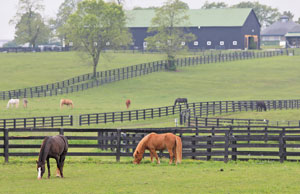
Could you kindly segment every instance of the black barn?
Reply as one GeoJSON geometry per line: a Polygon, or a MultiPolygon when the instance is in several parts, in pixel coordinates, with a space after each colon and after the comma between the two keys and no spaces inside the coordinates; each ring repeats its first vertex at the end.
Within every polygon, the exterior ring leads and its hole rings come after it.
{"type": "MultiPolygon", "coordinates": [[[[261,26],[253,10],[251,9],[199,9],[197,10],[188,10],[187,14],[189,17],[189,23],[185,26],[179,26],[185,29],[185,31],[191,32],[196,35],[197,39],[194,41],[188,44],[189,49],[260,49],[260,28],[261,26]]],[[[132,48],[141,50],[147,48],[147,44],[144,40],[148,35],[147,30],[151,24],[151,20],[155,15],[155,10],[132,10],[127,12],[128,18],[127,26],[131,31],[133,39],[133,43],[132,48]]]]}

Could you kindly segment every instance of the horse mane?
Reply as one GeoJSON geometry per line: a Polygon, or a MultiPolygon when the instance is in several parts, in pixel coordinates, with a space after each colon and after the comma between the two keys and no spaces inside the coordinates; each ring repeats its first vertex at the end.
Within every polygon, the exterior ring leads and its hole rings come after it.
{"type": "Polygon", "coordinates": [[[39,155],[39,157],[38,161],[41,162],[43,161],[43,157],[45,154],[45,150],[47,141],[51,138],[47,136],[48,137],[45,137],[42,143],[39,155]]]}
{"type": "Polygon", "coordinates": [[[147,135],[138,143],[138,144],[135,150],[133,155],[135,156],[137,151],[140,151],[147,140],[149,139],[150,135],[150,134],[154,134],[152,133],[151,133],[147,135]]]}

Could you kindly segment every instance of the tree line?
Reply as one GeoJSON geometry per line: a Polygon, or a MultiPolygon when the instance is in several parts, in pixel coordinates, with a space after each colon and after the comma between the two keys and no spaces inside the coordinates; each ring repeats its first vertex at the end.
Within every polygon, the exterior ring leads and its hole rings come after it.
{"type": "MultiPolygon", "coordinates": [[[[44,8],[42,0],[19,0],[16,14],[10,21],[11,25],[15,25],[15,36],[14,40],[5,46],[11,46],[28,43],[32,47],[42,44],[47,44],[50,42],[57,42],[57,44],[71,46],[76,50],[88,56],[93,67],[94,78],[97,70],[101,52],[108,47],[111,49],[117,49],[124,48],[132,44],[132,39],[131,34],[126,26],[127,17],[123,5],[126,0],[119,0],[106,2],[103,0],[65,0],[59,7],[56,17],[46,20],[42,15],[44,8]]],[[[187,4],[179,0],[167,0],[161,7],[150,7],[155,9],[155,15],[148,30],[149,33],[154,35],[146,38],[147,45],[147,49],[155,49],[164,52],[169,62],[165,69],[175,70],[174,60],[177,52],[188,47],[181,42],[190,42],[196,39],[192,33],[184,33],[182,29],[175,28],[190,21],[186,11],[190,10],[187,4]]],[[[239,8],[253,8],[258,17],[259,21],[264,25],[269,25],[276,21],[280,15],[287,15],[293,19],[293,14],[289,11],[281,13],[275,8],[255,2],[248,2],[239,3],[230,7],[239,8]]],[[[225,2],[211,3],[206,1],[201,9],[227,8],[229,7],[225,2]]],[[[150,9],[137,7],[134,9],[150,9]]]]}

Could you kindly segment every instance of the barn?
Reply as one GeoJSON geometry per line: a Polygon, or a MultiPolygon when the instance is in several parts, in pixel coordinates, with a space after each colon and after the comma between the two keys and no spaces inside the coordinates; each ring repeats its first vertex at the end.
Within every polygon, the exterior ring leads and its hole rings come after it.
{"type": "MultiPolygon", "coordinates": [[[[187,44],[189,49],[260,49],[260,28],[261,26],[256,15],[252,9],[244,8],[246,9],[235,9],[227,8],[225,9],[191,9],[186,12],[189,17],[189,22],[184,26],[179,27],[184,29],[184,31],[193,33],[197,37],[196,40],[187,44]]],[[[155,15],[155,10],[131,10],[127,12],[128,19],[127,26],[129,28],[133,38],[132,49],[143,50],[147,48],[147,42],[145,42],[145,38],[150,35],[147,30],[151,25],[151,20],[155,15]]]]}

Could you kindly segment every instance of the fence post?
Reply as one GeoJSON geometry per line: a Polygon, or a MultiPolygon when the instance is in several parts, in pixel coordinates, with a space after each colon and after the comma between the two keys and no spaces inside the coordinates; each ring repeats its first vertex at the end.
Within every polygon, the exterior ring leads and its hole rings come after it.
{"type": "Polygon", "coordinates": [[[224,162],[227,163],[228,161],[229,146],[229,133],[227,130],[225,133],[225,142],[224,157],[224,162]]]}
{"type": "Polygon", "coordinates": [[[192,154],[192,159],[196,159],[195,155],[194,155],[196,151],[195,147],[196,143],[195,139],[196,137],[196,135],[191,136],[193,137],[192,144],[192,150],[193,156],[192,154]]]}
{"type": "Polygon", "coordinates": [[[279,151],[280,163],[281,163],[285,162],[283,161],[286,160],[286,150],[285,145],[286,143],[284,139],[285,132],[285,128],[284,127],[280,133],[279,140],[279,151]]]}
{"type": "Polygon", "coordinates": [[[62,135],[64,135],[64,129],[62,128],[59,129],[59,134],[62,135]]]}
{"type": "Polygon", "coordinates": [[[98,149],[102,148],[103,151],[103,149],[102,144],[103,146],[103,139],[102,141],[103,136],[103,132],[99,130],[98,133],[97,142],[98,140],[98,149]]]}
{"type": "Polygon", "coordinates": [[[210,139],[207,140],[207,157],[206,155],[207,161],[211,160],[211,151],[212,141],[211,140],[212,136],[206,136],[210,139]]]}
{"type": "Polygon", "coordinates": [[[117,143],[116,147],[117,145],[116,150],[116,161],[119,162],[120,162],[120,157],[121,151],[120,153],[121,148],[120,150],[121,142],[121,129],[117,129],[117,143]]]}
{"type": "Polygon", "coordinates": [[[9,130],[8,128],[4,128],[4,151],[5,163],[8,163],[9,159],[9,135],[8,130],[9,130]]]}

